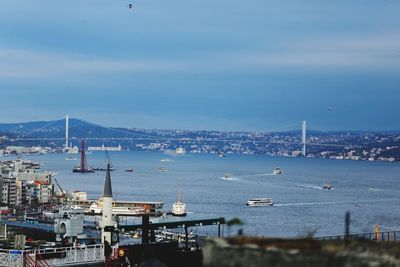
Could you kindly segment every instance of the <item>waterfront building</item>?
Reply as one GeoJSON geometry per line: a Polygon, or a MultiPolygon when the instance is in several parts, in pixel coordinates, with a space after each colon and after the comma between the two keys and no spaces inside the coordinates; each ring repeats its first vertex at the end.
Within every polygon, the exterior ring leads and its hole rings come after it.
{"type": "Polygon", "coordinates": [[[52,197],[53,189],[51,184],[52,178],[55,173],[47,172],[40,172],[40,164],[29,160],[15,159],[17,160],[12,160],[0,162],[0,186],[1,198],[0,200],[2,204],[12,207],[35,203],[49,203],[52,197]]]}
{"type": "Polygon", "coordinates": [[[71,193],[71,199],[74,201],[87,201],[87,193],[83,191],[74,191],[72,192],[71,193]]]}

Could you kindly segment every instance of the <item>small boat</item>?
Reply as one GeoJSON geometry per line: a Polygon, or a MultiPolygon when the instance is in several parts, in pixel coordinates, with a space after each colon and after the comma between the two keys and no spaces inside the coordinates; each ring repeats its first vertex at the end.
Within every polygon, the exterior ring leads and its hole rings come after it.
{"type": "Polygon", "coordinates": [[[164,167],[161,167],[156,170],[159,172],[167,172],[168,170],[168,169],[164,167]]]}
{"type": "Polygon", "coordinates": [[[281,168],[279,167],[277,167],[273,170],[273,174],[276,175],[281,175],[283,173],[281,168]]]}
{"type": "Polygon", "coordinates": [[[232,174],[226,173],[223,178],[223,179],[228,180],[233,179],[234,178],[232,174]]]}
{"type": "Polygon", "coordinates": [[[246,203],[246,206],[255,207],[272,206],[273,206],[273,202],[271,198],[251,198],[253,199],[249,199],[246,203]]]}
{"type": "Polygon", "coordinates": [[[65,160],[75,161],[78,159],[75,157],[66,157],[65,160]]]}
{"type": "Polygon", "coordinates": [[[77,167],[73,168],[73,173],[92,173],[96,172],[94,170],[90,168],[81,170],[81,169],[80,167],[77,167]]]}
{"type": "Polygon", "coordinates": [[[333,187],[330,183],[325,183],[322,188],[322,189],[326,190],[330,190],[334,188],[333,187]]]}
{"type": "Polygon", "coordinates": [[[129,168],[124,171],[126,172],[133,172],[133,169],[131,168],[129,168]]]}
{"type": "Polygon", "coordinates": [[[174,160],[166,158],[164,159],[159,160],[162,162],[173,162],[174,160]]]}
{"type": "MultiPolygon", "coordinates": [[[[96,167],[92,167],[93,170],[96,171],[107,171],[107,168],[105,168],[94,166],[96,167]]],[[[115,171],[116,169],[115,168],[111,166],[110,169],[110,171],[115,171]]]]}
{"type": "Polygon", "coordinates": [[[180,197],[180,193],[178,193],[178,201],[173,204],[172,210],[171,214],[174,216],[186,216],[186,204],[182,202],[181,203],[180,197]]]}
{"type": "Polygon", "coordinates": [[[225,157],[225,156],[224,152],[220,151],[217,151],[217,156],[220,158],[225,157]]]}

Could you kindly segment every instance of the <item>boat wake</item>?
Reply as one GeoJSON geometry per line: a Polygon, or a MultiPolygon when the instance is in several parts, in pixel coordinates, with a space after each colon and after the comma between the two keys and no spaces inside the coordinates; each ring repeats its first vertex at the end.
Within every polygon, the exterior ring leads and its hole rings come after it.
{"type": "Polygon", "coordinates": [[[237,177],[255,177],[270,176],[275,176],[275,174],[273,173],[265,173],[261,174],[257,174],[241,175],[237,177]]]}
{"type": "Polygon", "coordinates": [[[289,203],[277,203],[273,205],[279,207],[292,206],[307,206],[324,205],[328,205],[347,204],[353,204],[357,205],[370,203],[381,202],[385,202],[398,201],[398,199],[383,199],[379,200],[365,200],[343,201],[323,202],[309,202],[289,203]]]}
{"type": "Polygon", "coordinates": [[[292,203],[277,203],[273,205],[276,206],[280,207],[291,206],[309,206],[322,205],[326,205],[343,204],[351,204],[357,202],[355,201],[344,201],[342,202],[338,201],[336,202],[316,202],[292,203]]]}
{"type": "Polygon", "coordinates": [[[309,185],[305,184],[295,184],[298,185],[299,187],[313,189],[323,190],[322,186],[309,185]]]}
{"type": "Polygon", "coordinates": [[[260,177],[271,176],[275,176],[275,174],[271,173],[265,173],[261,174],[251,174],[245,175],[247,174],[235,176],[235,178],[247,178],[260,177]]]}
{"type": "Polygon", "coordinates": [[[220,177],[220,179],[227,181],[235,181],[242,180],[236,177],[220,177]]]}

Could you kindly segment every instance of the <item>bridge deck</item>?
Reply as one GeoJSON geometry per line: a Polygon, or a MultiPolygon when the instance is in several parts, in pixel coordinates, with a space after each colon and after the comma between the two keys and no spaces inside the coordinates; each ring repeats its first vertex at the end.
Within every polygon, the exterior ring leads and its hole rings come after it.
{"type": "Polygon", "coordinates": [[[1,220],[0,219],[0,223],[5,224],[8,226],[18,227],[20,228],[33,229],[51,233],[53,233],[55,232],[54,225],[50,224],[36,223],[21,221],[1,220]]]}

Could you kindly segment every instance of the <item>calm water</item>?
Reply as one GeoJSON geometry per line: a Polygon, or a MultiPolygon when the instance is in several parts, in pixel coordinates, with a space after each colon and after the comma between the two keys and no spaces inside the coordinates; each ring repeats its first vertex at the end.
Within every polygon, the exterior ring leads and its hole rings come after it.
{"type": "MultiPolygon", "coordinates": [[[[113,192],[116,199],[159,201],[166,202],[164,209],[168,212],[180,191],[189,211],[188,219],[223,217],[227,218],[238,217],[245,221],[245,233],[250,234],[268,236],[300,236],[317,229],[317,236],[343,234],[344,213],[348,209],[351,213],[351,232],[373,232],[376,223],[381,224],[383,230],[398,229],[400,225],[400,164],[343,161],[316,159],[288,158],[257,156],[229,155],[225,158],[219,158],[214,155],[196,155],[188,154],[182,157],[171,157],[157,152],[119,152],[111,154],[112,161],[117,170],[112,173],[113,192]],[[251,208],[244,205],[247,199],[255,197],[271,197],[276,204],[272,207],[251,208]],[[271,175],[272,170],[279,165],[283,170],[284,174],[280,176],[271,175]],[[322,190],[322,185],[327,182],[332,183],[334,189],[330,191],[322,190]],[[231,173],[234,178],[228,181],[223,179],[225,173],[231,173]],[[168,168],[168,172],[157,172],[158,167],[168,168]],[[174,162],[160,162],[165,158],[171,158],[174,162]],[[128,168],[134,168],[134,173],[123,172],[128,168]]],[[[41,168],[58,172],[57,179],[66,190],[85,190],[91,198],[99,198],[103,189],[104,173],[88,174],[73,174],[71,170],[78,161],[67,161],[62,153],[30,157],[46,164],[41,168]]],[[[98,152],[88,156],[88,165],[105,166],[106,158],[104,153],[98,152]]]]}

